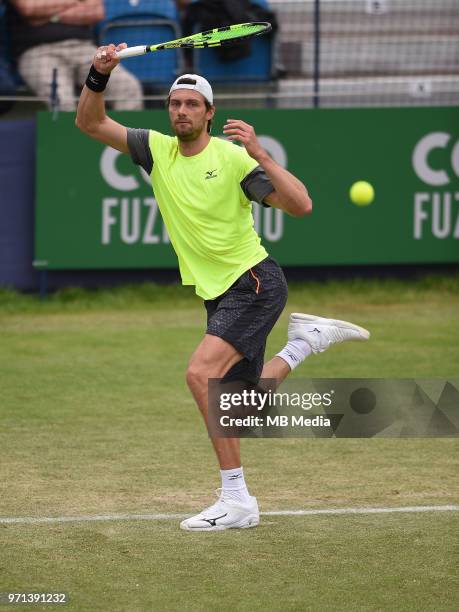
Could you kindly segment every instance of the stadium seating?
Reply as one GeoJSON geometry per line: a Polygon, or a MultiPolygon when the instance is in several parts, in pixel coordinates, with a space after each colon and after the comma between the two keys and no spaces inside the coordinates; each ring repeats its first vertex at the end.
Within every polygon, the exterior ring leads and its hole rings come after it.
{"type": "MultiPolygon", "coordinates": [[[[252,50],[250,56],[245,58],[228,62],[221,61],[217,51],[213,49],[196,50],[193,58],[194,70],[215,83],[236,83],[259,82],[270,82],[274,77],[275,70],[274,61],[274,36],[263,36],[251,40],[252,50]]],[[[264,0],[252,0],[252,3],[268,9],[270,5],[264,0]]]]}
{"type": "MultiPolygon", "coordinates": [[[[98,28],[98,38],[99,44],[125,42],[130,46],[159,43],[180,37],[179,17],[174,0],[137,0],[136,2],[127,0],[105,0],[105,18],[98,28]]],[[[168,84],[175,79],[181,68],[181,57],[178,51],[169,50],[165,52],[160,52],[149,58],[142,57],[128,58],[123,65],[129,70],[144,84],[168,84]]]]}
{"type": "Polygon", "coordinates": [[[9,57],[8,44],[8,34],[6,24],[6,5],[0,2],[0,95],[12,95],[16,92],[17,84],[17,79],[11,64],[11,58],[9,57]]]}
{"type": "Polygon", "coordinates": [[[177,21],[178,17],[177,9],[174,0],[104,0],[105,12],[105,19],[111,20],[121,17],[145,15],[155,15],[162,18],[177,21]]]}

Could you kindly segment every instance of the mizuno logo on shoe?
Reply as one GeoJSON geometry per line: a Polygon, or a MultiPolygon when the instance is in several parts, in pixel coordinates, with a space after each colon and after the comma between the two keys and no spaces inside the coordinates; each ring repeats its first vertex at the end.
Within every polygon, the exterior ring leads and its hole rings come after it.
{"type": "Polygon", "coordinates": [[[320,330],[316,328],[315,328],[311,331],[313,332],[320,333],[320,330]]]}
{"type": "Polygon", "coordinates": [[[216,521],[227,516],[227,513],[224,513],[226,514],[213,518],[209,518],[211,519],[204,518],[203,520],[207,522],[212,526],[216,526],[216,521]]]}

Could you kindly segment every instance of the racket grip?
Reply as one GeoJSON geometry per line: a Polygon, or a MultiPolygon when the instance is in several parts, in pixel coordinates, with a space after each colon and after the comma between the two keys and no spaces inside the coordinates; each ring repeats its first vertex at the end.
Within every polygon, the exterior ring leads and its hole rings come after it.
{"type": "Polygon", "coordinates": [[[131,57],[138,56],[145,54],[147,51],[147,47],[143,45],[139,46],[137,46],[129,47],[120,51],[116,53],[116,57],[120,59],[123,59],[131,57]]]}

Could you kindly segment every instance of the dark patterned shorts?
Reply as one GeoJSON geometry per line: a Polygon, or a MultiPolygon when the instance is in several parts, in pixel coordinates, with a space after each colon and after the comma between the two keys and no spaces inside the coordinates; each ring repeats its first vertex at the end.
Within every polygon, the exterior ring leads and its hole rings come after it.
{"type": "Polygon", "coordinates": [[[257,384],[263,368],[266,339],[285,307],[288,290],[284,274],[278,263],[272,258],[268,257],[242,275],[226,292],[214,299],[204,301],[207,312],[207,334],[218,336],[233,346],[245,357],[229,370],[223,380],[245,380],[257,384]]]}

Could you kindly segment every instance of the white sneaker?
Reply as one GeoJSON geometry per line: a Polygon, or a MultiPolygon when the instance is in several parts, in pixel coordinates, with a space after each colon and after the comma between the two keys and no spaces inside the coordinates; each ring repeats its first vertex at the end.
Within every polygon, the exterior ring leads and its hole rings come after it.
{"type": "Polygon", "coordinates": [[[297,313],[291,313],[288,329],[288,341],[299,338],[303,339],[310,345],[313,352],[318,353],[323,352],[333,344],[346,341],[353,340],[363,341],[368,340],[370,336],[370,332],[363,328],[348,322],[320,317],[313,315],[297,313]]]}
{"type": "Polygon", "coordinates": [[[227,496],[223,492],[217,502],[200,513],[181,522],[180,529],[191,531],[217,531],[234,528],[248,528],[257,526],[259,523],[259,511],[257,501],[255,497],[250,497],[250,502],[246,504],[239,503],[227,496]]]}

